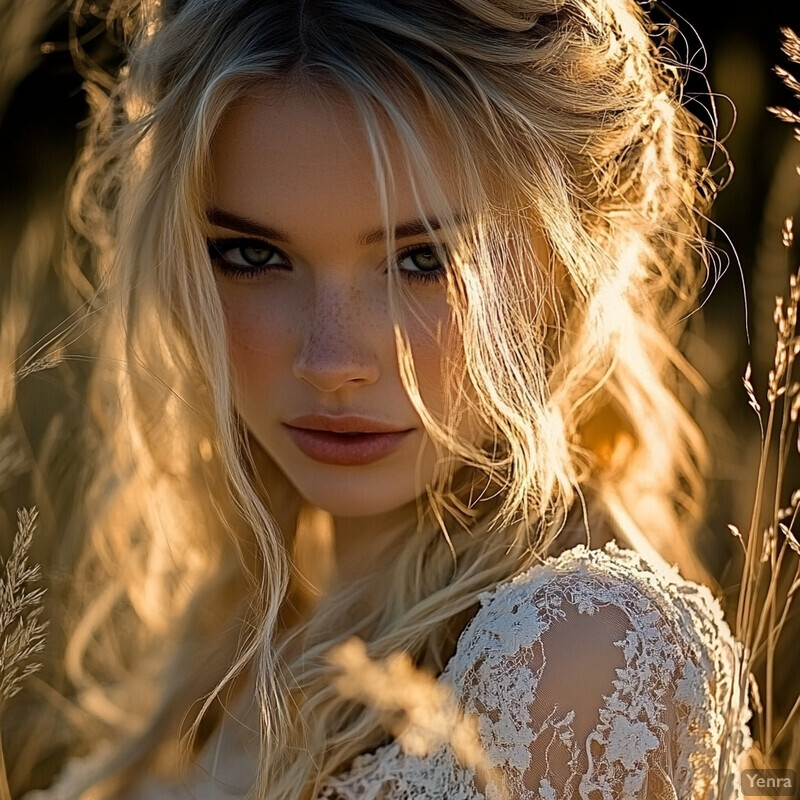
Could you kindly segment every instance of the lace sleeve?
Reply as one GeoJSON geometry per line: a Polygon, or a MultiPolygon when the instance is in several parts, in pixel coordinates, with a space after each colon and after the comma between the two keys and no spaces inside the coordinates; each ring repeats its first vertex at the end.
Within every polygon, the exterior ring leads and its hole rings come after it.
{"type": "Polygon", "coordinates": [[[504,778],[511,797],[564,798],[666,798],[717,797],[716,777],[736,650],[719,607],[707,589],[657,571],[638,554],[611,546],[602,552],[576,548],[566,557],[497,591],[466,633],[456,669],[465,710],[478,716],[482,741],[492,764],[504,778]]]}
{"type": "Polygon", "coordinates": [[[732,675],[737,651],[718,604],[706,588],[683,580],[676,571],[659,570],[632,551],[621,550],[612,543],[601,551],[577,547],[481,597],[482,607],[462,635],[456,653],[442,678],[451,684],[464,710],[475,716],[491,772],[487,783],[457,763],[446,747],[424,759],[402,753],[396,743],[356,761],[349,774],[333,781],[326,797],[442,800],[448,798],[531,800],[672,800],[740,798],[738,770],[733,764],[731,784],[720,788],[717,778],[724,737],[734,738],[733,755],[740,754],[749,744],[747,704],[741,705],[739,727],[733,732],[725,730],[725,713],[733,695],[732,675]]]}
{"type": "MultiPolygon", "coordinates": [[[[599,788],[603,797],[637,796],[650,772],[672,779],[670,738],[676,726],[671,696],[674,692],[673,661],[662,660],[664,641],[658,642],[659,651],[628,648],[639,663],[628,665],[621,645],[626,645],[627,619],[618,606],[602,604],[579,611],[567,598],[545,594],[548,616],[536,641],[522,644],[510,637],[511,648],[489,648],[465,674],[463,706],[478,717],[481,739],[491,763],[505,779],[510,796],[570,797],[599,788]]],[[[511,629],[524,621],[524,610],[518,606],[509,609],[504,621],[511,629]]]]}

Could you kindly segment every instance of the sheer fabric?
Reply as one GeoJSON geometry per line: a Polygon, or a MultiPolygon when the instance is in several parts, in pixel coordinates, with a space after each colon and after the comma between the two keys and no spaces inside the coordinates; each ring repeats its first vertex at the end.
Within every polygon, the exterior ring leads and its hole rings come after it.
{"type": "MultiPolygon", "coordinates": [[[[455,652],[439,679],[451,688],[464,711],[476,718],[480,741],[490,768],[485,778],[456,758],[448,745],[422,757],[405,752],[398,741],[357,757],[346,772],[327,780],[319,800],[701,800],[742,798],[739,776],[742,758],[751,741],[747,723],[751,715],[745,699],[739,697],[733,677],[738,651],[719,605],[706,587],[684,580],[674,568],[649,561],[634,551],[621,549],[613,541],[597,551],[579,545],[480,596],[481,607],[461,635],[455,652]],[[727,761],[729,781],[722,787],[717,779],[722,761],[727,761]],[[730,706],[736,709],[733,728],[727,728],[724,719],[730,706]]],[[[244,798],[256,772],[257,738],[240,726],[232,735],[223,731],[211,740],[193,777],[177,787],[146,780],[129,796],[129,800],[244,798]]],[[[73,762],[51,791],[27,795],[26,800],[69,798],[71,777],[80,777],[80,762],[73,762]]]]}
{"type": "Polygon", "coordinates": [[[482,746],[501,780],[479,789],[472,770],[459,765],[447,747],[424,759],[404,754],[396,742],[357,759],[348,773],[330,780],[323,796],[329,800],[500,800],[504,784],[508,799],[553,800],[687,800],[741,797],[739,762],[751,741],[747,723],[751,711],[739,698],[732,680],[737,650],[719,605],[707,588],[682,579],[675,569],[664,569],[611,542],[602,550],[589,550],[582,544],[481,596],[482,607],[465,630],[441,679],[452,685],[465,711],[477,715],[482,746]],[[718,767],[726,738],[730,780],[727,786],[718,786],[718,767]],[[731,702],[738,710],[734,730],[725,730],[725,714],[731,702]]]}

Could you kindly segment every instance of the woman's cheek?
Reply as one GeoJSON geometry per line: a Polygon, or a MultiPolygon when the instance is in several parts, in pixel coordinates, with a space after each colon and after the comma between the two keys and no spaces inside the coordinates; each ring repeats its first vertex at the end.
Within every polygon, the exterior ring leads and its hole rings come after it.
{"type": "Polygon", "coordinates": [[[434,302],[424,308],[422,316],[425,326],[411,314],[405,318],[421,395],[424,403],[437,417],[444,412],[444,381],[447,374],[446,364],[454,359],[458,362],[459,344],[454,325],[450,319],[449,309],[444,302],[434,302]]]}
{"type": "Polygon", "coordinates": [[[220,294],[225,315],[232,357],[242,368],[261,366],[275,359],[288,341],[290,334],[290,321],[293,316],[286,303],[280,304],[264,292],[260,292],[255,288],[238,286],[222,287],[220,294]]]}

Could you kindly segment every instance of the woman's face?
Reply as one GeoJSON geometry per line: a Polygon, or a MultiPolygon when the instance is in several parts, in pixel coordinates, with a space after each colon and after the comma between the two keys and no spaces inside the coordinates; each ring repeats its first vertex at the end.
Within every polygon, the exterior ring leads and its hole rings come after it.
{"type": "MultiPolygon", "coordinates": [[[[423,319],[405,314],[422,400],[437,418],[443,410],[443,360],[461,356],[443,346],[452,324],[442,265],[423,227],[410,185],[398,169],[395,190],[389,194],[390,211],[397,222],[394,264],[388,263],[377,188],[368,145],[352,106],[340,94],[319,95],[297,89],[278,92],[266,88],[235,105],[224,118],[212,145],[214,189],[209,213],[210,249],[228,326],[239,413],[255,438],[307,500],[335,516],[360,517],[385,513],[411,502],[422,492],[434,473],[434,450],[400,380],[390,313],[386,269],[399,269],[423,319]],[[395,433],[351,435],[308,431],[307,427],[326,428],[342,417],[358,416],[395,433]],[[317,421],[299,418],[318,414],[317,421]]],[[[459,434],[474,442],[480,434],[474,419],[463,416],[459,434]]],[[[369,424],[356,422],[351,430],[364,432],[369,424]]]]}

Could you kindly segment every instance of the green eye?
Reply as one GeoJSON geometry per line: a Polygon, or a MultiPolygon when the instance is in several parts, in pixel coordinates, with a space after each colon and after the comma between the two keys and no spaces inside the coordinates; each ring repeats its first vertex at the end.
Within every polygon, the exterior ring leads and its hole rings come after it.
{"type": "Polygon", "coordinates": [[[444,254],[438,249],[430,245],[416,245],[399,252],[397,259],[397,265],[405,277],[412,281],[429,282],[442,281],[445,276],[444,254]]]}
{"type": "Polygon", "coordinates": [[[280,251],[260,240],[240,238],[213,240],[208,241],[208,250],[211,261],[221,273],[244,277],[253,277],[275,267],[284,268],[288,266],[288,261],[280,251]]]}
{"type": "Polygon", "coordinates": [[[262,266],[269,261],[274,252],[273,248],[255,247],[237,247],[223,253],[223,257],[231,263],[252,266],[262,266]]]}
{"type": "Polygon", "coordinates": [[[417,268],[428,271],[439,268],[441,265],[438,259],[431,250],[423,250],[415,252],[409,257],[417,268]]]}

